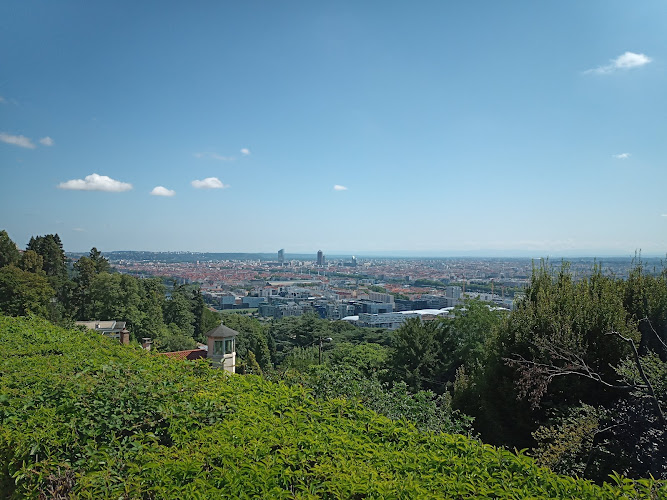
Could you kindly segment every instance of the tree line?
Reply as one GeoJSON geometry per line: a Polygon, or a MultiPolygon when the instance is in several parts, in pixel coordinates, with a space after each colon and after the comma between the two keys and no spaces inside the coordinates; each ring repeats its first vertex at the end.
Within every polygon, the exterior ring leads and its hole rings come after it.
{"type": "Polygon", "coordinates": [[[128,275],[113,272],[108,260],[95,248],[72,264],[66,258],[61,239],[57,234],[32,237],[24,252],[20,252],[5,230],[0,232],[0,312],[13,316],[37,315],[46,318],[56,324],[72,326],[74,321],[107,320],[125,321],[133,339],[152,338],[157,350],[166,351],[195,348],[197,341],[205,342],[205,333],[219,324],[219,317],[205,306],[199,287],[194,285],[181,285],[158,278],[142,279],[128,275]]]}

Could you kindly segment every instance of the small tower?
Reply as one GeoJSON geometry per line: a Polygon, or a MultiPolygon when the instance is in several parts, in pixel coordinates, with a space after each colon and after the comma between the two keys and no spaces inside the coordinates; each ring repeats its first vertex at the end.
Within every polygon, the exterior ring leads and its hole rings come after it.
{"type": "Polygon", "coordinates": [[[235,374],[236,355],[235,348],[235,340],[238,332],[226,326],[221,322],[221,324],[207,333],[207,337],[208,353],[207,358],[212,361],[213,366],[221,368],[235,374]]]}

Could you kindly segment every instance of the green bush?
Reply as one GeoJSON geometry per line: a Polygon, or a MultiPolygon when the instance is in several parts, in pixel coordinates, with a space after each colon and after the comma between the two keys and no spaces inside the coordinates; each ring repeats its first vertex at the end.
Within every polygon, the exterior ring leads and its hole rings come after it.
{"type": "Polygon", "coordinates": [[[273,383],[256,376],[235,376],[209,368],[205,362],[182,362],[117,344],[96,334],[62,329],[41,320],[0,317],[0,491],[7,498],[325,498],[624,498],[655,498],[666,493],[664,486],[651,480],[630,481],[616,475],[612,483],[597,486],[589,482],[555,474],[537,466],[531,458],[489,446],[460,435],[419,432],[406,421],[392,421],[346,399],[315,400],[304,387],[273,383]]]}

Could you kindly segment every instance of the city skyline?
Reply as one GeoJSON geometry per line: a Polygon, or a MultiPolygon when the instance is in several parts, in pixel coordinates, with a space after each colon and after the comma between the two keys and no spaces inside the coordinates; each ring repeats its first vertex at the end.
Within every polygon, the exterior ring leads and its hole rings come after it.
{"type": "Polygon", "coordinates": [[[23,249],[31,236],[58,233],[69,252],[124,250],[275,253],[279,247],[298,254],[405,256],[593,256],[666,255],[667,219],[664,125],[667,78],[667,3],[655,0],[636,5],[615,0],[569,1],[554,4],[477,2],[456,4],[428,1],[415,6],[398,2],[186,5],[175,2],[151,3],[7,2],[0,9],[6,27],[0,33],[0,226],[23,249]]]}

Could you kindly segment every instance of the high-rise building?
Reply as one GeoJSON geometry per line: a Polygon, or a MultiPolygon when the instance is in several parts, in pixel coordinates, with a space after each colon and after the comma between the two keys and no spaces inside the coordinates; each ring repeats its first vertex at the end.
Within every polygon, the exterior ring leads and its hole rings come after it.
{"type": "Polygon", "coordinates": [[[320,266],[324,266],[325,261],[325,257],[322,251],[320,250],[318,250],[317,255],[317,265],[320,266]]]}
{"type": "Polygon", "coordinates": [[[278,260],[281,265],[284,264],[284,249],[280,249],[278,252],[278,260]]]}

